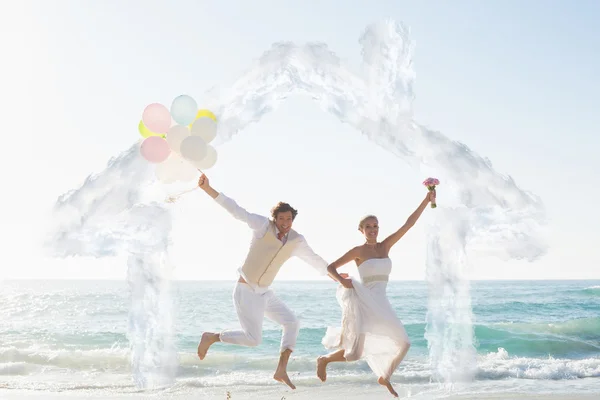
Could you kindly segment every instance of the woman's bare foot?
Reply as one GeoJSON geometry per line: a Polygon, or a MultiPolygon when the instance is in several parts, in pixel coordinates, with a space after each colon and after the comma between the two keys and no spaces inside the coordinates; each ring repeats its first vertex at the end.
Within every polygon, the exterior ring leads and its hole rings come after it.
{"type": "Polygon", "coordinates": [[[285,370],[281,370],[277,369],[273,377],[276,381],[287,384],[291,389],[296,389],[295,385],[292,383],[286,371],[285,370]]]}
{"type": "Polygon", "coordinates": [[[322,357],[318,357],[317,362],[317,375],[320,380],[324,382],[326,381],[326,371],[327,365],[328,363],[326,358],[321,356],[322,357]]]}
{"type": "Polygon", "coordinates": [[[219,341],[219,334],[207,332],[202,334],[201,340],[198,346],[197,353],[201,361],[205,358],[207,352],[211,345],[219,341]]]}
{"type": "Polygon", "coordinates": [[[383,386],[385,386],[394,397],[398,397],[398,395],[396,391],[393,388],[390,382],[382,377],[381,377],[378,379],[378,383],[383,386]]]}

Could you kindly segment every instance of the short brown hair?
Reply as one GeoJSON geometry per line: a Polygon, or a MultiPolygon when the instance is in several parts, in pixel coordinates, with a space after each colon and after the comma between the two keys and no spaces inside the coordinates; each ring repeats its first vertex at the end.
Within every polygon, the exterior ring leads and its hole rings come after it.
{"type": "Polygon", "coordinates": [[[286,212],[290,211],[292,214],[292,220],[294,220],[298,213],[298,211],[292,207],[287,203],[284,202],[280,202],[271,209],[271,215],[273,219],[276,219],[278,214],[281,212],[286,212]]]}
{"type": "Polygon", "coordinates": [[[360,220],[358,228],[361,232],[362,231],[367,220],[372,219],[374,219],[378,221],[378,218],[374,215],[366,215],[360,220]]]}

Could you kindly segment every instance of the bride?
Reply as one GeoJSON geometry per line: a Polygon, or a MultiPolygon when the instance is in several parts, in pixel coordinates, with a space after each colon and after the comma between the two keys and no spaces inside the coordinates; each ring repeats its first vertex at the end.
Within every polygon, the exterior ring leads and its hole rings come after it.
{"type": "Polygon", "coordinates": [[[325,382],[327,365],[332,362],[354,361],[364,359],[378,378],[378,383],[386,387],[394,397],[399,397],[390,382],[391,376],[409,350],[410,341],[402,323],[395,313],[386,295],[386,290],[392,263],[388,255],[390,250],[417,221],[429,202],[435,202],[435,190],[429,192],[419,206],[410,216],[401,228],[381,242],[377,241],[379,229],[377,217],[371,215],[364,217],[359,224],[359,229],[365,236],[365,243],[352,249],[327,267],[329,274],[341,284],[337,291],[337,298],[342,310],[342,322],[340,327],[328,329],[321,343],[327,348],[336,350],[329,354],[319,357],[317,361],[317,377],[325,382]],[[354,259],[362,282],[356,282],[339,274],[336,270],[354,259]]]}

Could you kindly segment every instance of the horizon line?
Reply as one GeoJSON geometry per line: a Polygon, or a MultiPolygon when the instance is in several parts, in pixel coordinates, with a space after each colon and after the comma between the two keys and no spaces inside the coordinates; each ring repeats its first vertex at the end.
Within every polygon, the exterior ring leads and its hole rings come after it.
{"type": "MultiPolygon", "coordinates": [[[[473,282],[494,282],[529,281],[600,281],[600,277],[596,278],[542,278],[538,279],[532,278],[519,278],[497,279],[466,279],[466,281],[473,282]]],[[[99,279],[93,278],[18,278],[0,278],[0,282],[5,281],[111,281],[128,281],[124,278],[122,279],[116,278],[103,278],[99,279]]],[[[170,279],[171,282],[235,282],[238,280],[236,279],[170,279]]],[[[329,280],[321,279],[283,279],[273,282],[273,284],[280,282],[330,282],[329,280]]],[[[428,282],[424,279],[390,279],[389,282],[428,282]]]]}

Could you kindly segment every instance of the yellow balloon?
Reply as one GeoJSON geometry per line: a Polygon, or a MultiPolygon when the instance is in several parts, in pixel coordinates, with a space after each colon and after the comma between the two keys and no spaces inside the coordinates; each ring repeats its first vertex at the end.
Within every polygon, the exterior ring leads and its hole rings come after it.
{"type": "MultiPolygon", "coordinates": [[[[195,120],[202,117],[208,117],[212,119],[213,121],[217,122],[217,119],[215,115],[210,110],[204,109],[200,109],[197,113],[195,120]]],[[[193,122],[187,126],[190,128],[191,129],[193,122]]]]}
{"type": "Polygon", "coordinates": [[[139,133],[140,133],[142,137],[147,138],[151,136],[159,136],[163,138],[167,137],[166,136],[165,134],[161,134],[155,133],[151,131],[144,125],[142,120],[140,120],[138,127],[139,133]]]}
{"type": "Polygon", "coordinates": [[[217,120],[215,115],[209,110],[204,109],[200,109],[197,114],[195,119],[199,119],[198,118],[207,116],[216,122],[217,120]]]}

